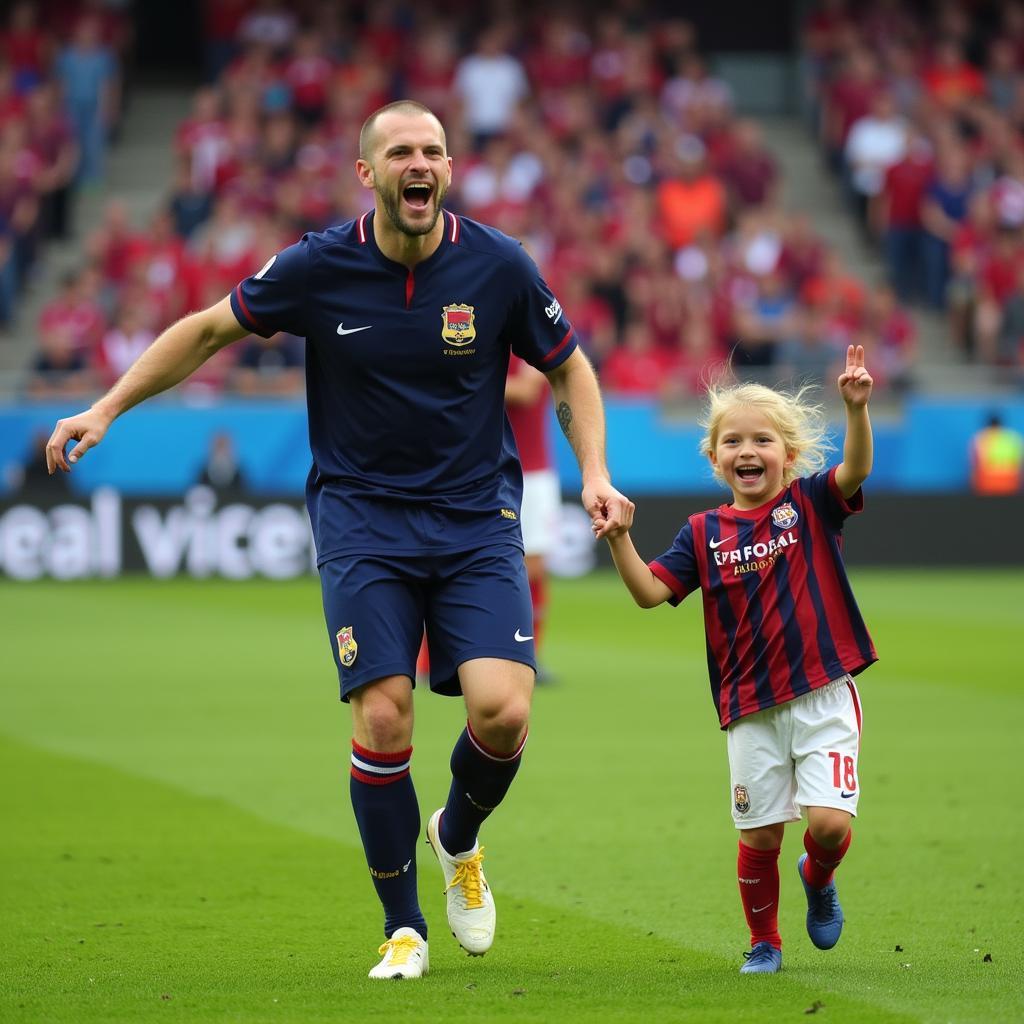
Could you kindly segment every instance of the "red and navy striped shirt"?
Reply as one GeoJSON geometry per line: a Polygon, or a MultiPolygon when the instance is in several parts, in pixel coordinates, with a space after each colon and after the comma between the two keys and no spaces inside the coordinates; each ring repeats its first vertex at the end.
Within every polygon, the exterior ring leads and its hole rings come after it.
{"type": "Polygon", "coordinates": [[[741,510],[725,505],[690,516],[669,550],[648,564],[653,573],[671,589],[673,606],[698,587],[702,590],[709,672],[713,699],[723,729],[737,719],[793,699],[847,673],[855,675],[878,659],[850,587],[841,555],[843,522],[863,507],[862,491],[845,500],[837,486],[834,469],[796,480],[772,500],[753,510],[741,510]]]}

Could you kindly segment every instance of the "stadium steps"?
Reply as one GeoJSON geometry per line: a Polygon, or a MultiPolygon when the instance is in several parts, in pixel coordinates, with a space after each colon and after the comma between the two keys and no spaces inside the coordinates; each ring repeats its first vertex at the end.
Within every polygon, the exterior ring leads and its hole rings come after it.
{"type": "Polygon", "coordinates": [[[14,324],[0,340],[0,395],[11,394],[19,387],[36,342],[36,326],[41,308],[54,296],[65,273],[83,264],[82,246],[91,231],[101,222],[107,203],[116,198],[126,204],[133,223],[141,229],[168,192],[173,178],[173,139],[175,131],[190,110],[193,88],[184,84],[138,85],[132,88],[118,136],[108,152],[106,178],[102,185],[81,190],[74,201],[71,219],[72,236],[68,241],[48,243],[19,302],[14,324]]]}

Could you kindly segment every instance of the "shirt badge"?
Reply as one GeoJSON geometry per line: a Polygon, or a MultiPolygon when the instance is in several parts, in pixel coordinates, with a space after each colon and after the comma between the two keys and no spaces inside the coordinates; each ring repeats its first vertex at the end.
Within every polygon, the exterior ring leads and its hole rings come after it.
{"type": "Polygon", "coordinates": [[[463,303],[454,303],[442,307],[442,338],[448,343],[458,348],[470,344],[476,337],[474,307],[463,303]]]}
{"type": "Polygon", "coordinates": [[[339,658],[343,666],[347,668],[351,667],[356,659],[358,651],[358,646],[354,638],[353,626],[345,626],[337,631],[336,636],[338,644],[339,658]]]}
{"type": "Polygon", "coordinates": [[[797,512],[790,502],[785,502],[772,509],[771,517],[774,524],[781,529],[787,529],[793,526],[797,521],[799,517],[797,512]]]}

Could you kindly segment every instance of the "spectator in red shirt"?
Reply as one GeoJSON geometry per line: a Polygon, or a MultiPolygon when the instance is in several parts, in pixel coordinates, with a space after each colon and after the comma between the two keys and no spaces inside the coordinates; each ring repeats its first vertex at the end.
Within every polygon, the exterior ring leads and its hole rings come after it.
{"type": "Polygon", "coordinates": [[[937,45],[931,62],[922,74],[922,79],[926,92],[942,109],[952,112],[960,110],[967,102],[985,95],[985,79],[979,70],[965,60],[961,45],[956,39],[947,37],[941,40],[937,45]]]}
{"type": "Polygon", "coordinates": [[[861,47],[856,47],[849,51],[838,73],[826,90],[822,127],[824,148],[829,165],[839,174],[843,166],[843,155],[849,131],[855,122],[869,113],[874,96],[883,86],[876,59],[871,52],[861,47]]]}
{"type": "Polygon", "coordinates": [[[335,64],[325,51],[321,35],[305,30],[296,39],[294,50],[286,64],[283,76],[290,90],[293,110],[304,123],[310,125],[319,123],[325,115],[329,88],[335,72],[335,64]]]}
{"type": "Polygon", "coordinates": [[[880,379],[887,385],[897,391],[906,391],[911,387],[913,368],[916,356],[916,329],[913,321],[907,311],[899,306],[894,288],[887,284],[880,284],[870,293],[865,312],[863,344],[871,344],[872,358],[872,372],[877,383],[880,379]]]}
{"type": "Polygon", "coordinates": [[[602,383],[608,393],[629,397],[658,397],[667,385],[675,369],[676,360],[671,353],[656,345],[652,334],[644,319],[642,312],[638,310],[630,314],[636,318],[627,323],[621,345],[614,349],[605,362],[602,369],[602,383]]]}
{"type": "Polygon", "coordinates": [[[759,124],[755,121],[747,119],[736,122],[731,131],[731,145],[725,159],[719,166],[718,170],[729,191],[730,203],[734,213],[746,208],[773,204],[777,196],[778,170],[776,161],[764,144],[763,133],[759,124]]]}
{"type": "Polygon", "coordinates": [[[70,124],[60,109],[56,86],[51,82],[43,82],[28,95],[25,124],[27,143],[38,161],[38,169],[34,177],[36,188],[42,205],[40,213],[42,229],[48,237],[62,239],[67,237],[70,195],[78,164],[79,152],[70,124]]]}
{"type": "Polygon", "coordinates": [[[1016,290],[1021,267],[1024,263],[1024,251],[1021,246],[1019,229],[1001,227],[996,230],[992,244],[982,261],[979,278],[979,286],[973,337],[972,354],[977,361],[994,362],[997,352],[999,335],[1005,307],[1016,290]]]}
{"type": "Polygon", "coordinates": [[[5,30],[0,33],[0,50],[13,71],[15,88],[19,94],[27,94],[42,82],[51,64],[54,50],[54,41],[51,35],[38,24],[38,5],[30,0],[20,0],[11,7],[5,30]]]}
{"type": "Polygon", "coordinates": [[[882,239],[889,277],[901,302],[911,302],[921,295],[923,287],[921,275],[921,206],[925,191],[933,175],[932,149],[925,138],[908,129],[908,145],[904,157],[886,171],[881,194],[876,209],[877,215],[876,230],[882,239]]]}

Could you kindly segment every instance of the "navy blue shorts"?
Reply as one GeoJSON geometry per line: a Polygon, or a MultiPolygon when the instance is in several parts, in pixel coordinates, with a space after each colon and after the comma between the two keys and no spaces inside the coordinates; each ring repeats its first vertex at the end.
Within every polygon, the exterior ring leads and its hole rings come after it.
{"type": "Polygon", "coordinates": [[[415,666],[425,625],[430,655],[430,689],[452,697],[462,694],[457,669],[465,661],[486,657],[517,661],[536,669],[531,600],[522,550],[511,544],[499,544],[467,552],[432,555],[344,555],[322,564],[320,573],[326,624],[339,676],[342,701],[357,687],[387,676],[405,675],[415,680],[415,666]]]}

